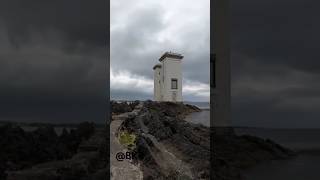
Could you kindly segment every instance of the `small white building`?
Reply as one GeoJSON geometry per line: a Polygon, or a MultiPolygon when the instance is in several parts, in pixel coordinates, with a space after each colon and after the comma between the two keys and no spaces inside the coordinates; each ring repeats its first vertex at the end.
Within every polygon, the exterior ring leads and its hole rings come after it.
{"type": "Polygon", "coordinates": [[[182,102],[183,98],[182,97],[182,67],[181,62],[183,58],[184,57],[180,54],[170,52],[166,52],[159,59],[160,63],[155,65],[153,68],[154,72],[154,100],[157,101],[165,101],[178,102],[182,102]]]}

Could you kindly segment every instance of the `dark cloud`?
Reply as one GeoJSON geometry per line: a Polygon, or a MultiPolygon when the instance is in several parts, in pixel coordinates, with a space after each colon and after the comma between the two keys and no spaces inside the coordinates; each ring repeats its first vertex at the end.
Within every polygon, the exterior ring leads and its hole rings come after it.
{"type": "Polygon", "coordinates": [[[107,4],[108,2],[104,0],[97,0],[89,2],[85,0],[68,0],[70,1],[58,0],[54,1],[50,0],[43,0],[45,1],[37,0],[28,1],[18,0],[3,0],[0,5],[0,17],[5,23],[10,33],[9,34],[12,39],[26,41],[30,38],[28,30],[33,31],[35,30],[45,32],[52,29],[59,31],[65,38],[73,43],[78,41],[83,42],[86,44],[90,44],[104,46],[106,41],[105,36],[100,36],[106,33],[107,27],[107,17],[108,13],[107,4]]]}
{"type": "Polygon", "coordinates": [[[105,122],[107,70],[106,64],[107,20],[107,2],[98,0],[93,2],[85,1],[22,1],[14,0],[12,1],[1,1],[0,6],[0,94],[1,101],[0,106],[0,120],[12,119],[17,121],[32,120],[48,122],[76,122],[86,120],[100,122],[105,122]]]}
{"type": "Polygon", "coordinates": [[[269,64],[282,65],[290,66],[296,69],[307,71],[314,71],[318,73],[320,68],[320,63],[316,60],[320,57],[317,51],[320,38],[318,34],[320,28],[320,23],[318,23],[319,12],[318,9],[320,3],[314,0],[301,1],[297,0],[290,1],[286,0],[276,1],[253,1],[247,0],[242,2],[232,1],[232,29],[233,33],[232,38],[235,47],[238,47],[233,51],[240,51],[244,54],[269,64]]]}
{"type": "Polygon", "coordinates": [[[320,127],[319,112],[320,84],[320,68],[318,48],[320,24],[317,19],[320,14],[318,10],[319,2],[313,0],[301,1],[294,0],[292,1],[285,0],[277,1],[232,1],[231,5],[232,23],[232,83],[233,105],[233,116],[235,125],[278,127],[320,127]]]}

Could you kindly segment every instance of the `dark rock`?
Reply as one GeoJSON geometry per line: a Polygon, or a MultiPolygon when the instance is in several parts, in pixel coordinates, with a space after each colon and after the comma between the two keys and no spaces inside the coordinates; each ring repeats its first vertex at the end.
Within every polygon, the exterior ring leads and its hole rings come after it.
{"type": "Polygon", "coordinates": [[[137,102],[132,103],[130,104],[126,102],[120,102],[120,103],[113,101],[109,102],[111,103],[111,110],[113,111],[110,111],[114,114],[119,114],[127,112],[131,112],[134,108],[137,102]]]}
{"type": "MultiPolygon", "coordinates": [[[[26,132],[21,128],[14,124],[7,124],[0,127],[0,175],[0,179],[3,179],[7,176],[5,172],[19,171],[28,168],[37,164],[52,161],[62,160],[70,158],[76,153],[79,145],[82,141],[89,138],[94,132],[94,124],[90,123],[83,123],[78,125],[77,129],[68,132],[65,128],[59,137],[53,127],[49,125],[42,126],[31,132],[26,132]]],[[[19,173],[15,174],[19,176],[19,173]]]]}
{"type": "Polygon", "coordinates": [[[135,151],[137,161],[141,161],[144,177],[152,179],[176,179],[183,174],[180,174],[174,169],[164,172],[151,154],[161,151],[155,147],[152,141],[143,133],[148,133],[153,136],[159,141],[171,147],[180,154],[183,154],[179,158],[192,165],[192,171],[195,172],[194,177],[201,177],[204,179],[209,177],[210,155],[209,128],[202,126],[190,124],[182,119],[189,113],[199,111],[199,109],[190,105],[185,105],[180,103],[164,102],[156,102],[149,101],[145,102],[140,114],[134,118],[127,118],[123,123],[120,129],[120,131],[124,130],[132,132],[136,134],[138,138],[135,151]],[[148,130],[143,130],[144,128],[148,130]]]}
{"type": "Polygon", "coordinates": [[[136,100],[136,101],[129,103],[130,108],[133,110],[140,102],[141,101],[136,100]]]}
{"type": "Polygon", "coordinates": [[[83,138],[87,139],[94,133],[95,127],[94,123],[90,122],[82,122],[84,123],[79,123],[81,124],[77,125],[77,131],[76,131],[78,136],[83,138]]]}
{"type": "Polygon", "coordinates": [[[87,179],[90,180],[106,180],[107,175],[108,177],[108,171],[106,167],[105,169],[101,169],[96,172],[89,178],[87,179]]]}
{"type": "MultiPolygon", "coordinates": [[[[16,171],[9,171],[8,176],[8,180],[24,180],[26,179],[39,180],[88,180],[103,179],[103,173],[105,179],[107,172],[107,166],[105,155],[106,150],[105,149],[106,145],[105,136],[106,135],[105,130],[100,129],[93,132],[95,133],[79,145],[83,148],[75,154],[73,154],[71,158],[60,160],[54,160],[32,166],[32,168],[26,168],[22,170],[16,171]],[[84,152],[83,147],[90,147],[96,146],[95,148],[87,149],[84,152]]],[[[70,134],[84,135],[77,138],[84,139],[87,135],[86,131],[81,130],[82,125],[80,125],[78,129],[81,131],[75,130],[73,134],[72,131],[69,135],[67,131],[61,134],[65,137],[69,137],[70,134]]]]}
{"type": "MultiPolygon", "coordinates": [[[[269,160],[290,158],[293,154],[290,150],[279,145],[270,140],[266,140],[252,136],[236,136],[232,128],[220,128],[212,129],[199,125],[192,124],[182,120],[188,113],[202,111],[194,106],[178,103],[145,101],[139,116],[125,119],[119,131],[125,130],[135,134],[138,138],[136,145],[135,154],[135,161],[140,162],[145,179],[168,179],[168,173],[163,171],[152,155],[162,150],[156,148],[152,140],[148,138],[148,134],[153,136],[160,142],[166,145],[168,151],[174,154],[184,162],[190,165],[195,179],[208,179],[211,177],[217,180],[242,180],[241,170],[254,166],[260,162],[269,160]],[[211,149],[210,142],[210,133],[214,133],[212,141],[213,149],[211,149]],[[214,153],[212,164],[210,163],[211,155],[210,151],[214,153]]],[[[177,173],[173,168],[170,174],[170,179],[177,179],[177,173]]]]}
{"type": "Polygon", "coordinates": [[[224,131],[229,133],[222,134],[220,133],[214,135],[213,144],[213,151],[215,154],[213,162],[213,176],[217,179],[235,180],[239,180],[243,179],[240,172],[245,169],[254,166],[263,161],[285,159],[292,157],[294,155],[293,151],[285,148],[269,140],[262,139],[257,137],[248,135],[238,136],[234,134],[230,133],[230,131],[224,131]]]}

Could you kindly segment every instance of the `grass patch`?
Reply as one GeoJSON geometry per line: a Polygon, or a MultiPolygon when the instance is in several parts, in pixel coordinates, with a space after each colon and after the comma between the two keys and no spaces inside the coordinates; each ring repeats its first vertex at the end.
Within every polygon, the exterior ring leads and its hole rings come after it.
{"type": "Polygon", "coordinates": [[[119,136],[119,142],[123,145],[124,145],[129,149],[134,149],[136,146],[136,138],[137,138],[135,134],[127,132],[128,131],[122,131],[119,136]]]}

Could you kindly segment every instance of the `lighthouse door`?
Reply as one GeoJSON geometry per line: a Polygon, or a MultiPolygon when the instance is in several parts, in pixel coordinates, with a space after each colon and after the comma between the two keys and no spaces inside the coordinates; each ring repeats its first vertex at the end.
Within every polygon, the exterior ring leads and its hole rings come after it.
{"type": "Polygon", "coordinates": [[[173,91],[172,94],[172,101],[175,102],[176,102],[177,96],[177,95],[176,91],[173,91]]]}

